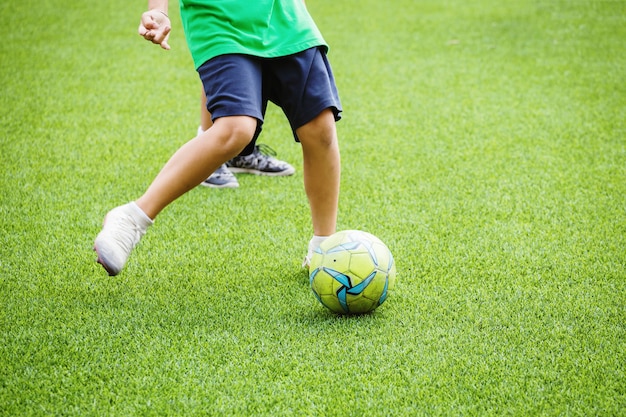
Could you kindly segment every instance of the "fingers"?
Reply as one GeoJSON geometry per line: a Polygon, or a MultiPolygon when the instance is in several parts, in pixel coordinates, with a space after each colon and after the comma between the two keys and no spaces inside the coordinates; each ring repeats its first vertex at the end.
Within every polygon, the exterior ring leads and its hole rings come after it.
{"type": "Polygon", "coordinates": [[[165,40],[160,43],[161,48],[166,50],[170,50],[170,45],[168,43],[167,37],[165,40]]]}
{"type": "Polygon", "coordinates": [[[154,13],[151,11],[143,13],[138,30],[139,35],[151,42],[159,45],[164,49],[169,50],[170,48],[168,42],[171,26],[168,18],[160,13],[154,13]]]}
{"type": "Polygon", "coordinates": [[[169,27],[164,27],[157,30],[146,30],[142,35],[145,39],[152,42],[152,43],[160,45],[164,49],[169,50],[170,48],[168,43],[169,35],[171,28],[169,27]]]}

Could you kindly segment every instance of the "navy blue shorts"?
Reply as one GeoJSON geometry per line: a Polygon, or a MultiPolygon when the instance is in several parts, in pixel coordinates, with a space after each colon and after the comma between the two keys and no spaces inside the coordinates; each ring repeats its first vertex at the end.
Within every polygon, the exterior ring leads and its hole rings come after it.
{"type": "Polygon", "coordinates": [[[332,109],[336,120],[340,119],[342,110],[333,74],[325,53],[321,48],[311,48],[296,54],[277,58],[261,58],[248,55],[236,54],[221,55],[211,59],[197,69],[202,81],[207,98],[207,107],[214,119],[230,116],[248,116],[256,118],[259,122],[256,137],[260,131],[269,100],[282,108],[291,126],[296,141],[295,130],[314,119],[325,109],[332,109]]]}

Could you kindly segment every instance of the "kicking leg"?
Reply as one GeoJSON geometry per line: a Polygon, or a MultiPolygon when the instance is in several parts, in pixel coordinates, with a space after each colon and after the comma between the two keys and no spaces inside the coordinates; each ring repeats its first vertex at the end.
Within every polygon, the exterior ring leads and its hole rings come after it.
{"type": "Polygon", "coordinates": [[[144,194],[135,202],[152,220],[165,207],[183,194],[195,187],[203,181],[223,163],[238,154],[247,144],[253,136],[257,125],[257,119],[245,116],[218,118],[210,129],[183,145],[169,160],[144,194]]]}

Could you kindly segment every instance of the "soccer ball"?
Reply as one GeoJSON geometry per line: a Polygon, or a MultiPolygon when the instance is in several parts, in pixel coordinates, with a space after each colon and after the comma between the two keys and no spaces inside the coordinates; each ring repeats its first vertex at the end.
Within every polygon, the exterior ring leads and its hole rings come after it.
{"type": "Polygon", "coordinates": [[[380,239],[369,233],[355,230],[339,231],[326,239],[313,254],[310,264],[310,285],[317,299],[326,307],[335,313],[346,314],[360,314],[373,311],[385,301],[395,285],[396,267],[392,254],[386,245],[380,239]]]}

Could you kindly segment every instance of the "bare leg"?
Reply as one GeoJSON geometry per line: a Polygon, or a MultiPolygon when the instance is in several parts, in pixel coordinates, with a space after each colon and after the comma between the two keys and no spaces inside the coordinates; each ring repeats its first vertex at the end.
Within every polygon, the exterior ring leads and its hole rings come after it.
{"type": "Polygon", "coordinates": [[[162,209],[179,197],[196,186],[205,179],[223,163],[237,155],[248,143],[253,136],[257,125],[257,119],[245,116],[218,118],[210,129],[183,145],[169,160],[143,195],[135,202],[150,218],[154,219],[162,209]]]}
{"type": "Polygon", "coordinates": [[[327,109],[310,122],[299,128],[296,132],[302,145],[303,156],[304,182],[305,189],[310,205],[314,234],[318,236],[328,236],[335,233],[337,216],[340,181],[340,156],[334,116],[331,110],[327,109]]]}

